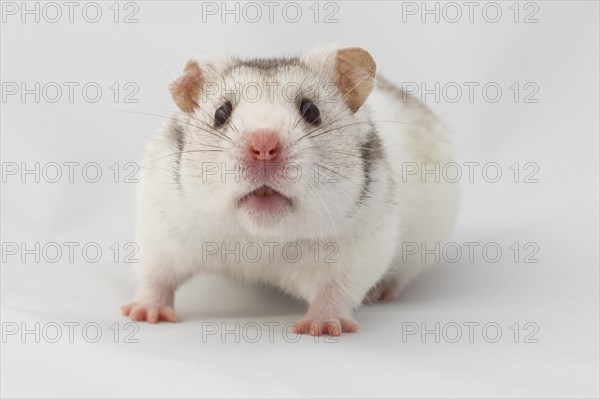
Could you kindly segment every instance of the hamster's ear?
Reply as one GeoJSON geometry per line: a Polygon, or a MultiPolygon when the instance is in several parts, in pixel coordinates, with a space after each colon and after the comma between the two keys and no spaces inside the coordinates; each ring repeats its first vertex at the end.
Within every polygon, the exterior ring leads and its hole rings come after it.
{"type": "Polygon", "coordinates": [[[335,65],[335,79],[344,100],[352,112],[356,112],[363,104],[373,89],[375,81],[376,65],[371,55],[365,49],[354,47],[339,49],[336,54],[335,65]]]}
{"type": "Polygon", "coordinates": [[[172,97],[176,105],[182,110],[187,113],[191,113],[197,107],[201,92],[205,79],[204,74],[198,62],[194,60],[189,60],[185,67],[183,75],[178,78],[168,86],[172,97]]]}

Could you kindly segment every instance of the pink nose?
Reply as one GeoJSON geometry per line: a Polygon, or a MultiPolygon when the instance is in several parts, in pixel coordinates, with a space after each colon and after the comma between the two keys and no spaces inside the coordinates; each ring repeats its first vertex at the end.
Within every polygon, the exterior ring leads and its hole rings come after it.
{"type": "Polygon", "coordinates": [[[254,159],[262,161],[266,161],[275,159],[278,156],[280,148],[280,144],[278,136],[276,132],[267,130],[261,130],[252,133],[250,137],[250,151],[254,159]]]}

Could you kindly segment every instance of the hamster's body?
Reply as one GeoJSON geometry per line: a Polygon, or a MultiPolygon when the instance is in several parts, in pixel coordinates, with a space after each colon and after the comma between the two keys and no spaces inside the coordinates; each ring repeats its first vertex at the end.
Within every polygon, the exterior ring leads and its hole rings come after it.
{"type": "MultiPolygon", "coordinates": [[[[349,100],[343,94],[337,104],[316,103],[325,111],[316,124],[299,131],[294,126],[302,123],[283,101],[273,100],[247,105],[238,100],[231,116],[230,129],[224,136],[231,140],[231,147],[198,111],[192,117],[186,104],[178,104],[186,113],[178,113],[166,123],[150,144],[139,191],[137,238],[140,248],[139,272],[142,285],[134,302],[124,307],[124,312],[135,320],[175,320],[173,305],[175,288],[198,272],[214,272],[245,281],[267,283],[307,302],[310,310],[296,325],[296,332],[340,334],[357,330],[350,314],[360,303],[391,299],[424,266],[419,255],[402,257],[405,243],[430,248],[447,237],[453,223],[457,206],[456,185],[422,173],[452,162],[452,153],[444,125],[422,104],[379,77],[366,94],[351,92],[356,98],[349,100]],[[287,177],[269,185],[284,194],[288,205],[266,204],[270,191],[251,198],[241,194],[257,187],[244,181],[247,176],[237,168],[244,158],[246,132],[263,131],[266,126],[280,132],[275,149],[287,152],[280,158],[297,167],[287,177]],[[190,128],[204,132],[201,147],[192,145],[198,134],[190,135],[190,128]]],[[[306,55],[297,62],[326,69],[321,79],[332,79],[340,88],[345,84],[342,61],[365,68],[362,54],[338,52],[337,62],[320,53],[306,55]]],[[[230,59],[226,68],[240,69],[244,77],[265,82],[266,77],[284,80],[296,73],[295,66],[233,65],[230,59]]],[[[217,107],[210,98],[201,108],[217,107]]],[[[224,67],[213,67],[218,76],[223,76],[224,67]]],[[[210,68],[204,67],[202,77],[210,77],[210,68]]]]}

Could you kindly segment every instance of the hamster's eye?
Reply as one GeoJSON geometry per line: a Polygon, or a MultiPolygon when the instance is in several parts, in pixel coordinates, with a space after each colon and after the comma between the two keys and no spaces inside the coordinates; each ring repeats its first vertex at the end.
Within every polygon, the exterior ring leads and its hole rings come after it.
{"type": "Polygon", "coordinates": [[[299,111],[304,120],[314,125],[319,125],[321,121],[319,109],[314,103],[307,99],[302,99],[300,106],[299,111]]]}
{"type": "Polygon", "coordinates": [[[215,112],[214,118],[215,124],[215,126],[220,126],[226,123],[229,119],[231,115],[232,111],[232,105],[230,101],[227,101],[227,102],[218,108],[215,112]]]}

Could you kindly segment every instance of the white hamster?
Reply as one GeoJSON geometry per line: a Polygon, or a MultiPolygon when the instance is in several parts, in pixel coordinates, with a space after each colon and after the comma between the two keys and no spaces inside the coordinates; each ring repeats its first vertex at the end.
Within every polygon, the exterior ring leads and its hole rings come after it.
{"type": "Polygon", "coordinates": [[[188,61],[183,74],[169,87],[178,111],[172,115],[149,144],[138,196],[137,241],[140,247],[138,271],[140,286],[134,301],[122,308],[124,314],[137,321],[175,321],[174,291],[198,271],[215,272],[238,279],[269,284],[309,303],[306,315],[293,326],[297,333],[337,335],[358,330],[351,312],[363,302],[390,300],[424,267],[419,257],[403,258],[403,243],[432,244],[446,238],[454,222],[458,200],[457,185],[415,173],[415,168],[432,170],[453,160],[445,126],[423,105],[377,75],[373,57],[362,48],[325,48],[310,50],[297,57],[243,60],[235,57],[208,57],[188,61]]]}

